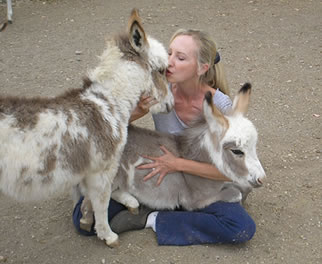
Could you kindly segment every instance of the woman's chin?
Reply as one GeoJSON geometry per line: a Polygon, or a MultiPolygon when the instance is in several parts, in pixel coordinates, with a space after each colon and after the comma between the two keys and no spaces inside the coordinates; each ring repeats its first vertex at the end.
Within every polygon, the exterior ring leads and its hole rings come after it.
{"type": "Polygon", "coordinates": [[[172,83],[176,82],[175,81],[172,75],[171,74],[167,74],[166,77],[168,82],[172,83]]]}

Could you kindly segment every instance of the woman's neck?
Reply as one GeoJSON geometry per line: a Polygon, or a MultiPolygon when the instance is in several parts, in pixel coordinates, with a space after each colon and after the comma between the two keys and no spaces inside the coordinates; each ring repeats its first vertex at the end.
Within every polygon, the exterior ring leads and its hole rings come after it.
{"type": "Polygon", "coordinates": [[[180,97],[185,100],[192,101],[200,98],[200,96],[204,97],[205,93],[208,91],[215,91],[211,87],[206,84],[197,82],[198,83],[191,82],[189,83],[176,83],[172,86],[175,90],[176,96],[180,97]]]}
{"type": "Polygon", "coordinates": [[[179,119],[187,125],[193,120],[199,116],[202,111],[202,107],[205,94],[207,91],[211,91],[213,95],[216,90],[205,84],[200,84],[200,86],[184,85],[176,83],[172,87],[172,91],[174,95],[175,100],[174,109],[179,119]]]}

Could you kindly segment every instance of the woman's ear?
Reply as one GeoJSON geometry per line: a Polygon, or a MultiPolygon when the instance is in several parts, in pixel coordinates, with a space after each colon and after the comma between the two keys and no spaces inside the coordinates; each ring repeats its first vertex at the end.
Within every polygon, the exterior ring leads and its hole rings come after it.
{"type": "Polygon", "coordinates": [[[209,64],[203,64],[199,67],[198,71],[198,75],[200,76],[204,74],[204,73],[208,71],[209,67],[209,64]]]}

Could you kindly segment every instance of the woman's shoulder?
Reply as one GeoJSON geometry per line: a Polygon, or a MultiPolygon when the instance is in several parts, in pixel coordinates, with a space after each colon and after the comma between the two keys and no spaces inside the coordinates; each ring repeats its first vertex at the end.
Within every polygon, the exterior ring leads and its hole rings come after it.
{"type": "Polygon", "coordinates": [[[213,100],[214,103],[217,108],[224,114],[228,113],[231,110],[232,106],[232,101],[230,97],[222,92],[218,89],[217,89],[214,95],[213,100]]]}

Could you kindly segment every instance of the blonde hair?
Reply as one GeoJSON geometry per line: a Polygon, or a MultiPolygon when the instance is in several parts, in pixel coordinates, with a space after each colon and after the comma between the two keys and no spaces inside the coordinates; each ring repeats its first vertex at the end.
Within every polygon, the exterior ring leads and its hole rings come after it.
{"type": "Polygon", "coordinates": [[[228,84],[223,66],[220,61],[215,64],[215,60],[217,51],[216,44],[210,36],[205,32],[198,30],[191,30],[180,29],[174,33],[170,40],[170,43],[177,37],[182,35],[191,36],[196,42],[199,48],[197,55],[198,64],[200,65],[204,64],[208,64],[209,68],[204,74],[200,76],[200,82],[203,82],[216,89],[217,88],[229,96],[229,91],[228,84]]]}

